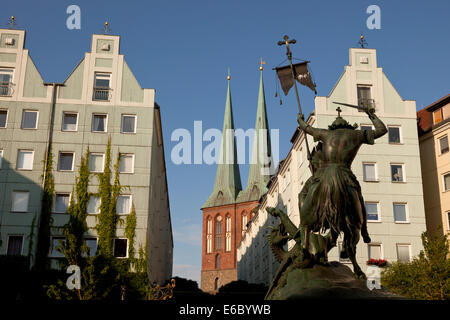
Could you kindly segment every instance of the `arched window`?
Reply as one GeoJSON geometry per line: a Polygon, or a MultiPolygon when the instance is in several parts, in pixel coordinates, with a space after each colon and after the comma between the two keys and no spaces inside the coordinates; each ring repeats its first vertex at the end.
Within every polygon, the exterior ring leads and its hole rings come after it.
{"type": "Polygon", "coordinates": [[[222,218],[223,217],[219,216],[216,218],[215,227],[215,249],[218,250],[222,249],[222,218]]]}
{"type": "Polygon", "coordinates": [[[208,217],[207,222],[207,246],[206,244],[207,249],[207,253],[211,253],[212,251],[212,218],[210,217],[208,217]]]}
{"type": "Polygon", "coordinates": [[[225,248],[227,252],[230,251],[231,251],[231,217],[228,215],[227,214],[226,221],[226,246],[225,248]]]}
{"type": "Polygon", "coordinates": [[[243,212],[242,215],[242,235],[246,232],[247,228],[248,218],[246,212],[243,212]]]}
{"type": "Polygon", "coordinates": [[[215,263],[215,267],[216,269],[220,269],[221,267],[221,257],[218,253],[216,256],[215,263]]]}

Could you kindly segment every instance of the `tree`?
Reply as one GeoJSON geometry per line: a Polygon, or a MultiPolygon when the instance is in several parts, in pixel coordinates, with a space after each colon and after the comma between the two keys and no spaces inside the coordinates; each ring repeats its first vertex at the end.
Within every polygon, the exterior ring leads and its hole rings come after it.
{"type": "Polygon", "coordinates": [[[409,263],[402,263],[398,262],[394,263],[382,273],[382,284],[387,287],[393,292],[410,298],[432,300],[446,300],[450,299],[450,259],[448,258],[450,246],[448,238],[436,231],[434,235],[430,235],[426,232],[422,233],[422,242],[424,249],[420,252],[419,256],[415,258],[409,263]]]}

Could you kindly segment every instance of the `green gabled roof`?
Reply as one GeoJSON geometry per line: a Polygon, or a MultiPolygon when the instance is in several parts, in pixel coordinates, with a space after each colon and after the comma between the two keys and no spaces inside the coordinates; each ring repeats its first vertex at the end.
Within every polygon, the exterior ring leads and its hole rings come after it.
{"type": "Polygon", "coordinates": [[[241,202],[257,200],[264,194],[267,192],[267,184],[271,178],[268,170],[272,164],[271,146],[268,121],[267,117],[263,78],[263,73],[261,69],[259,92],[255,129],[255,134],[253,144],[252,156],[246,189],[239,194],[237,202],[241,202]],[[264,164],[264,158],[269,158],[270,160],[269,164],[264,164]]]}
{"type": "Polygon", "coordinates": [[[233,117],[230,84],[230,79],[228,79],[228,84],[226,102],[223,126],[222,134],[221,147],[214,186],[213,191],[208,199],[204,204],[202,208],[211,207],[235,203],[237,196],[242,189],[239,168],[237,160],[237,154],[234,134],[234,122],[233,117]],[[229,131],[230,128],[233,131],[229,131]]]}

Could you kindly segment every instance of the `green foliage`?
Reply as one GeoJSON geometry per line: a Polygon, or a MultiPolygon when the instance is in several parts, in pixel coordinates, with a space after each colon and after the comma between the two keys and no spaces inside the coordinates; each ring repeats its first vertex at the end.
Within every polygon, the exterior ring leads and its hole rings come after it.
{"type": "Polygon", "coordinates": [[[44,163],[42,178],[43,180],[43,192],[41,204],[41,210],[38,229],[38,236],[35,268],[38,270],[48,269],[48,262],[47,255],[49,250],[50,240],[50,229],[53,222],[51,216],[52,212],[53,200],[55,190],[54,178],[52,173],[53,167],[53,158],[52,147],[51,143],[48,147],[47,155],[47,159],[44,163]]]}
{"type": "Polygon", "coordinates": [[[128,257],[130,258],[134,258],[135,254],[134,249],[135,231],[136,227],[136,214],[134,204],[132,204],[131,213],[127,216],[126,220],[125,231],[125,236],[127,237],[129,245],[128,246],[128,257]]]}
{"type": "Polygon", "coordinates": [[[422,242],[424,249],[420,254],[409,263],[394,263],[382,273],[382,285],[386,286],[393,292],[410,298],[432,300],[446,300],[450,299],[450,260],[448,257],[450,245],[448,238],[445,236],[441,236],[438,231],[433,235],[428,235],[425,231],[422,235],[422,242]]]}
{"type": "Polygon", "coordinates": [[[111,177],[112,175],[110,166],[111,164],[111,141],[109,137],[106,151],[104,172],[99,174],[98,173],[99,183],[99,192],[98,192],[101,202],[100,211],[96,228],[99,237],[98,240],[98,249],[99,253],[107,256],[111,256],[113,252],[113,239],[115,235],[116,227],[119,220],[116,211],[116,202],[122,188],[119,181],[119,175],[118,171],[119,161],[119,153],[117,156],[116,163],[114,167],[115,171],[114,182],[111,186],[111,177]]]}

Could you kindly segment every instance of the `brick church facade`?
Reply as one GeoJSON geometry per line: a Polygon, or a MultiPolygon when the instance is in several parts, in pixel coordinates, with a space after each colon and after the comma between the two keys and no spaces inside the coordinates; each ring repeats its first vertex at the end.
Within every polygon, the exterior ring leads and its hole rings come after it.
{"type": "Polygon", "coordinates": [[[260,197],[267,192],[267,184],[270,178],[268,169],[272,166],[270,140],[265,101],[263,79],[261,66],[260,82],[254,140],[249,174],[246,189],[242,189],[234,135],[226,133],[234,129],[234,125],[231,98],[230,83],[230,77],[228,77],[228,85],[221,144],[220,156],[213,190],[210,196],[203,206],[202,252],[201,289],[207,292],[217,292],[220,287],[230,282],[237,280],[237,249],[247,225],[253,216],[253,211],[258,205],[260,197]]]}

